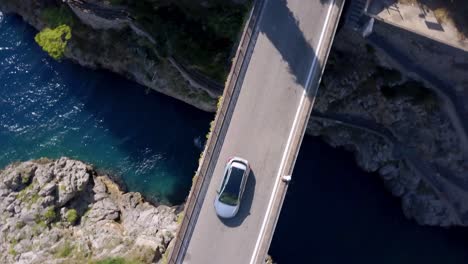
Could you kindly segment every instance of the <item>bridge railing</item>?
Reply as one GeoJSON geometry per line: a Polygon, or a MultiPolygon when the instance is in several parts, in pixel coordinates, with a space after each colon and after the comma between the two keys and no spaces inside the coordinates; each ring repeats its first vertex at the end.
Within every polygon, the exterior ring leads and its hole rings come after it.
{"type": "Polygon", "coordinates": [[[195,179],[185,205],[184,216],[182,222],[179,227],[172,249],[167,260],[168,264],[182,263],[181,262],[186,251],[191,234],[196,223],[196,219],[202,206],[204,198],[204,190],[202,190],[207,188],[216,164],[216,158],[223,144],[218,140],[223,138],[227,129],[224,125],[226,120],[233,113],[229,111],[233,109],[237,98],[233,101],[233,95],[238,94],[234,92],[240,88],[242,71],[246,56],[249,52],[255,30],[264,0],[255,0],[246,25],[242,34],[239,46],[230,71],[223,94],[222,104],[218,109],[210,136],[205,147],[201,163],[198,168],[195,179]]]}

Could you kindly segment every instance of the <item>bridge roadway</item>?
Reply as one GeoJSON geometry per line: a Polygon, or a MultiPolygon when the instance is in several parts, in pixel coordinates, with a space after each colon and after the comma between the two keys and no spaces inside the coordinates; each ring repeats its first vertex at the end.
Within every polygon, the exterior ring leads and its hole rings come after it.
{"type": "Polygon", "coordinates": [[[343,4],[342,0],[265,0],[260,8],[247,53],[244,73],[239,75],[241,84],[233,94],[232,102],[227,111],[231,121],[224,124],[226,133],[218,138],[221,143],[219,154],[211,158],[215,163],[212,175],[206,175],[210,180],[203,192],[201,206],[190,220],[191,227],[187,229],[182,247],[173,252],[169,263],[204,264],[230,264],[263,263],[268,249],[287,186],[280,178],[291,173],[312,107],[314,99],[341,12],[343,4]],[[240,210],[236,218],[224,220],[217,217],[213,205],[216,194],[221,182],[226,161],[233,156],[238,156],[249,160],[251,167],[251,174],[245,191],[240,210]]]}

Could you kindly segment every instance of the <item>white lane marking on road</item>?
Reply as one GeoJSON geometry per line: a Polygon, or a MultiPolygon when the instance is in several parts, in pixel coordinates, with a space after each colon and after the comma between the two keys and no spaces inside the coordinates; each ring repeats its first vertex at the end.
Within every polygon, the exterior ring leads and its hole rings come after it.
{"type": "Polygon", "coordinates": [[[318,54],[321,49],[323,38],[326,32],[331,14],[335,1],[336,0],[331,0],[330,7],[327,12],[325,23],[317,46],[316,55],[312,63],[304,89],[299,106],[296,112],[294,121],[290,132],[285,150],[282,159],[272,194],[270,198],[265,217],[262,224],[261,228],[255,247],[250,263],[250,264],[254,264],[263,238],[266,226],[270,217],[273,202],[277,192],[280,181],[280,177],[283,172],[286,160],[289,155],[289,150],[291,146],[293,136],[296,129],[298,119],[305,99],[309,88],[310,82],[312,78],[313,73],[317,65],[318,58],[318,54]]]}

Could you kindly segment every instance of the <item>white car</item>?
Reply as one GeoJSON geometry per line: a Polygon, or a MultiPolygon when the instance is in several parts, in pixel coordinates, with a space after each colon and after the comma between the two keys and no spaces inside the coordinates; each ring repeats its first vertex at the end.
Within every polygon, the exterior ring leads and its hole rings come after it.
{"type": "Polygon", "coordinates": [[[222,218],[231,218],[235,216],[240,208],[240,203],[250,171],[249,162],[239,157],[235,157],[230,159],[227,163],[224,171],[224,175],[222,183],[220,187],[214,203],[215,210],[217,215],[222,218]]]}

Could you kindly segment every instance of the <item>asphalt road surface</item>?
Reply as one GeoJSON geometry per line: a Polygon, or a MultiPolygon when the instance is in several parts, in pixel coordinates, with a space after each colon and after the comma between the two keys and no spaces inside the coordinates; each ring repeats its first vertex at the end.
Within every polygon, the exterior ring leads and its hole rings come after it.
{"type": "Polygon", "coordinates": [[[257,26],[258,35],[232,116],[204,201],[184,257],[183,263],[192,264],[242,264],[259,262],[266,252],[260,252],[260,244],[266,242],[262,239],[267,218],[271,217],[269,213],[275,191],[282,182],[278,180],[281,175],[292,140],[298,119],[309,117],[301,114],[303,104],[311,104],[317,88],[318,79],[321,74],[322,63],[319,58],[323,59],[326,55],[330,39],[330,31],[335,30],[330,18],[338,15],[334,0],[265,0],[264,7],[260,15],[257,26]],[[238,215],[231,220],[224,220],[217,217],[213,205],[216,194],[221,182],[226,161],[234,155],[248,160],[251,165],[251,172],[238,215]]]}

